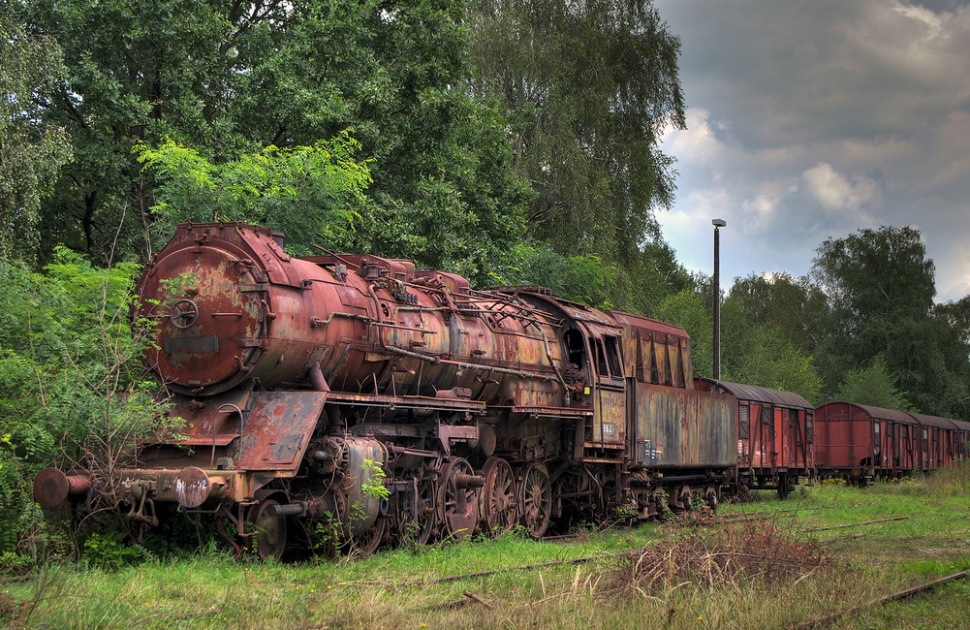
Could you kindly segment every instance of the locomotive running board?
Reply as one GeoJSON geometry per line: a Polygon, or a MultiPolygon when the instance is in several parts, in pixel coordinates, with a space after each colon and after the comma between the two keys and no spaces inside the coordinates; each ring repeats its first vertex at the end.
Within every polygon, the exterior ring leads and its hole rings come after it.
{"type": "Polygon", "coordinates": [[[458,398],[414,396],[398,396],[371,394],[355,394],[331,391],[328,395],[327,402],[342,405],[373,407],[380,407],[449,410],[467,411],[472,413],[481,414],[486,413],[486,403],[482,401],[458,398]]]}

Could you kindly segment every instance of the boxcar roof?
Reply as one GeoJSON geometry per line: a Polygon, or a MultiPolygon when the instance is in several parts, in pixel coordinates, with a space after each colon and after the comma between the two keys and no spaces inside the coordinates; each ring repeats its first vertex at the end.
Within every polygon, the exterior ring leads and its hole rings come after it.
{"type": "Polygon", "coordinates": [[[921,425],[949,429],[951,430],[957,427],[952,420],[945,418],[915,413],[910,413],[921,425]]]}
{"type": "Polygon", "coordinates": [[[704,381],[720,387],[740,400],[774,404],[778,406],[811,410],[814,406],[804,398],[797,394],[790,392],[706,378],[700,378],[704,381]]]}
{"type": "Polygon", "coordinates": [[[862,410],[872,418],[880,420],[887,420],[904,424],[916,424],[915,420],[911,414],[897,410],[883,408],[851,402],[841,401],[833,401],[817,407],[816,414],[817,418],[823,414],[818,412],[828,406],[838,406],[838,405],[855,407],[862,410]]]}
{"type": "Polygon", "coordinates": [[[970,422],[959,420],[953,420],[954,425],[956,425],[958,429],[965,431],[970,431],[970,422]]]}

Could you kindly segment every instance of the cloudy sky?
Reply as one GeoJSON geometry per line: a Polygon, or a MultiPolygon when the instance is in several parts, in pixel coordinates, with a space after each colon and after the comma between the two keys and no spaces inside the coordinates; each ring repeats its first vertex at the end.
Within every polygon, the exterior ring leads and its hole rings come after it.
{"type": "Polygon", "coordinates": [[[909,225],[919,229],[936,269],[937,301],[956,300],[970,293],[970,0],[657,0],[655,4],[672,33],[681,38],[680,78],[686,96],[688,130],[667,133],[663,150],[677,159],[677,196],[673,210],[657,212],[665,237],[686,267],[711,274],[713,255],[713,217],[728,221],[720,233],[722,287],[729,287],[735,277],[783,270],[797,277],[808,273],[817,248],[827,237],[840,238],[863,228],[909,225]]]}

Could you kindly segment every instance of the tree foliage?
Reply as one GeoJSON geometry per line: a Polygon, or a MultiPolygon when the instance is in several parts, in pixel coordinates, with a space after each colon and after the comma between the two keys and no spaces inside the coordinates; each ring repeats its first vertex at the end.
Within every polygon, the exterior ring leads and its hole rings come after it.
{"type": "Polygon", "coordinates": [[[906,398],[906,393],[896,390],[895,379],[891,374],[884,358],[880,356],[875,358],[870,366],[861,369],[849,370],[841,386],[835,396],[835,400],[848,401],[888,409],[911,411],[913,407],[906,398]]]}
{"type": "Polygon", "coordinates": [[[934,264],[925,257],[926,251],[918,229],[907,227],[883,227],[878,230],[865,229],[840,239],[828,239],[819,246],[813,265],[813,273],[817,282],[828,293],[840,332],[850,337],[856,337],[861,330],[880,320],[887,323],[892,320],[925,318],[931,309],[935,293],[934,264]]]}
{"type": "Polygon", "coordinates": [[[163,236],[170,236],[176,224],[186,221],[240,221],[272,227],[288,233],[288,244],[296,252],[307,256],[311,242],[329,248],[343,248],[354,251],[365,251],[375,223],[373,205],[363,194],[371,179],[367,163],[355,160],[359,145],[346,135],[329,142],[319,142],[315,146],[284,149],[269,147],[257,154],[243,154],[238,160],[215,164],[205,159],[196,151],[170,141],[155,150],[144,146],[137,157],[158,180],[153,224],[163,236]]]}
{"type": "Polygon", "coordinates": [[[323,0],[295,3],[261,0],[252,3],[170,0],[47,0],[17,3],[17,14],[31,32],[55,37],[64,47],[69,83],[42,111],[42,119],[70,131],[76,159],[58,180],[55,197],[43,208],[48,240],[93,253],[106,251],[119,233],[122,251],[143,251],[142,230],[152,217],[154,181],[143,176],[131,148],[139,143],[158,149],[168,138],[215,164],[255,155],[271,146],[287,149],[316,144],[349,131],[360,144],[360,161],[372,160],[370,197],[379,208],[376,253],[411,257],[475,277],[485,277],[488,258],[521,237],[528,186],[511,171],[511,147],[498,110],[466,89],[468,29],[463,25],[464,5],[458,1],[372,0],[351,3],[323,0]]]}
{"type": "Polygon", "coordinates": [[[684,103],[676,69],[680,42],[672,35],[649,0],[587,0],[579,3],[560,0],[476,0],[468,14],[474,35],[472,51],[475,67],[472,90],[501,101],[513,136],[515,169],[531,182],[538,193],[528,208],[528,234],[565,254],[593,254],[618,263],[612,289],[617,305],[645,312],[658,305],[637,303],[635,296],[648,285],[643,272],[652,270],[653,259],[664,256],[662,240],[652,214],[653,208],[668,206],[673,198],[673,159],[659,151],[660,132],[669,125],[684,127],[684,103]],[[649,252],[657,244],[660,252],[649,252]]]}
{"type": "Polygon", "coordinates": [[[756,323],[740,302],[733,299],[733,294],[725,302],[721,309],[722,377],[726,380],[797,393],[813,403],[821,398],[822,382],[811,355],[801,350],[780,326],[772,322],[756,323]]]}
{"type": "Polygon", "coordinates": [[[158,386],[138,367],[144,340],[132,335],[127,318],[137,266],[127,263],[108,269],[96,268],[76,254],[62,248],[55,251],[55,260],[41,273],[31,271],[21,263],[0,262],[0,280],[6,288],[4,309],[0,310],[0,510],[0,553],[17,550],[35,557],[42,552],[43,524],[30,500],[29,483],[41,468],[55,462],[68,467],[84,459],[85,466],[112,465],[130,454],[134,438],[151,429],[158,415],[151,394],[158,386]]]}
{"type": "Polygon", "coordinates": [[[876,357],[884,360],[897,391],[907,392],[906,397],[918,411],[941,416],[969,417],[970,409],[970,365],[966,359],[970,354],[964,330],[954,327],[945,315],[959,315],[959,309],[939,309],[935,317],[932,307],[935,293],[934,264],[926,256],[919,231],[913,228],[884,227],[877,230],[866,229],[841,239],[828,239],[818,248],[812,271],[831,302],[833,324],[818,350],[829,379],[829,386],[834,392],[850,370],[866,369],[876,357]]]}
{"type": "Polygon", "coordinates": [[[0,258],[17,256],[32,259],[39,244],[38,226],[42,201],[51,191],[60,167],[70,159],[71,153],[65,128],[44,120],[42,115],[54,96],[63,89],[66,73],[58,43],[48,36],[26,34],[8,13],[0,13],[0,130],[0,245],[0,258]]]}
{"type": "Polygon", "coordinates": [[[770,275],[753,275],[736,279],[730,290],[730,298],[753,323],[776,327],[782,334],[804,353],[811,354],[820,341],[828,325],[829,307],[825,294],[806,279],[796,279],[784,272],[770,275]]]}

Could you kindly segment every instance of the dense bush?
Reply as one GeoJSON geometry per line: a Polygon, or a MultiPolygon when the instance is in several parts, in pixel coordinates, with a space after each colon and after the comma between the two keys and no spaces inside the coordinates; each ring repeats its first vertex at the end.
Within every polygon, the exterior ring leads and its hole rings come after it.
{"type": "Polygon", "coordinates": [[[156,404],[150,394],[156,385],[138,366],[143,340],[133,333],[128,318],[137,266],[123,263],[107,269],[97,268],[67,249],[58,249],[54,262],[37,273],[18,262],[0,262],[0,282],[6,288],[4,306],[0,311],[0,555],[12,554],[27,562],[66,551],[46,525],[30,496],[31,481],[40,469],[53,463],[62,467],[112,465],[129,453],[134,437],[150,429],[156,417],[156,404]]]}

